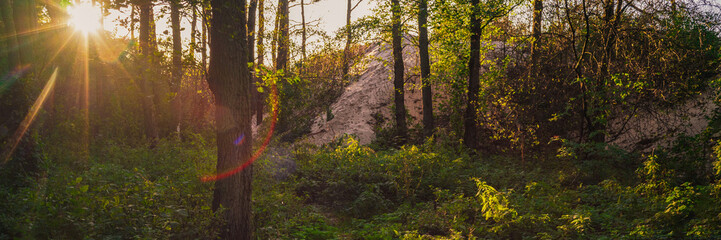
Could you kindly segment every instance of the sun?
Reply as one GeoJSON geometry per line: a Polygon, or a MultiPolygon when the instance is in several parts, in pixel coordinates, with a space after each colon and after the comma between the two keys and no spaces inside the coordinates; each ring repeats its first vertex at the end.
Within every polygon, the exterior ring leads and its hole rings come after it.
{"type": "Polygon", "coordinates": [[[75,29],[84,33],[90,33],[96,31],[102,27],[100,22],[102,15],[100,8],[90,3],[86,2],[82,2],[68,7],[67,10],[69,16],[68,25],[73,26],[75,29]]]}

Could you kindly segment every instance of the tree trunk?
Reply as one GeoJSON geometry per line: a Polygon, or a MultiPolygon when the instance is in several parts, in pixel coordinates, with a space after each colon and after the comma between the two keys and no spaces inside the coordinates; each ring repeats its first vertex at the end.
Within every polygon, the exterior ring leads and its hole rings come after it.
{"type": "Polygon", "coordinates": [[[192,64],[192,66],[195,66],[195,55],[197,47],[196,45],[197,43],[196,39],[197,37],[196,31],[198,30],[196,29],[197,23],[197,12],[196,7],[194,3],[190,3],[191,11],[192,11],[191,24],[190,48],[189,50],[190,54],[190,61],[192,64]]]}
{"type": "MultiPolygon", "coordinates": [[[[252,134],[250,122],[250,76],[247,64],[247,47],[246,38],[236,36],[246,36],[246,22],[244,9],[236,6],[245,6],[246,0],[211,0],[212,14],[210,32],[211,41],[210,62],[207,81],[215,97],[218,158],[217,169],[219,173],[239,166],[250,159],[252,147],[252,134]],[[237,145],[233,143],[239,138],[244,138],[245,144],[237,145]]],[[[252,237],[251,210],[251,196],[252,166],[232,176],[219,180],[215,184],[213,199],[213,210],[218,210],[221,205],[227,210],[224,212],[225,224],[221,229],[221,239],[231,239],[248,240],[252,237]]]]}
{"type": "Polygon", "coordinates": [[[142,57],[142,61],[146,61],[142,65],[142,72],[139,81],[142,96],[141,103],[142,103],[145,129],[146,136],[151,142],[151,147],[154,146],[159,136],[157,126],[155,103],[154,102],[155,98],[153,93],[153,89],[151,81],[153,81],[151,71],[152,61],[152,56],[154,53],[152,46],[151,34],[152,16],[152,5],[150,1],[143,1],[140,6],[139,46],[142,57]]]}
{"type": "Polygon", "coordinates": [[[271,46],[271,60],[273,64],[276,64],[275,67],[277,70],[277,55],[279,28],[280,16],[279,11],[279,7],[275,15],[274,28],[272,33],[271,46]]]}
{"type": "Polygon", "coordinates": [[[255,59],[254,54],[254,47],[256,34],[255,30],[256,20],[257,0],[250,0],[248,11],[247,26],[247,36],[248,62],[253,63],[255,59]]]}
{"type": "Polygon", "coordinates": [[[278,48],[278,55],[276,61],[276,69],[281,70],[288,71],[287,66],[289,58],[289,45],[290,41],[289,36],[289,7],[288,0],[280,0],[278,8],[279,23],[278,48]]]}
{"type": "Polygon", "coordinates": [[[539,63],[538,54],[538,50],[540,42],[542,27],[542,18],[543,4],[543,0],[534,0],[533,18],[532,33],[533,39],[531,51],[531,74],[534,76],[538,76],[538,67],[539,63]]]}
{"type": "Polygon", "coordinates": [[[301,52],[302,56],[301,61],[301,71],[305,68],[304,66],[306,58],[306,52],[307,30],[306,26],[305,9],[305,1],[301,0],[301,11],[302,29],[302,33],[301,52]]]}
{"type": "Polygon", "coordinates": [[[430,64],[428,48],[429,43],[428,38],[428,32],[427,21],[428,11],[427,0],[420,0],[419,3],[418,24],[419,28],[419,44],[420,66],[421,71],[422,93],[423,116],[424,134],[425,137],[431,137],[433,133],[434,129],[433,107],[431,83],[430,80],[430,64]]]}
{"type": "Polygon", "coordinates": [[[129,7],[131,8],[130,23],[130,28],[131,40],[135,40],[135,18],[136,8],[133,4],[129,7]]]}
{"type": "MultiPolygon", "coordinates": [[[[11,1],[5,0],[0,0],[0,10],[2,13],[2,17],[4,32],[0,33],[6,41],[8,48],[0,50],[7,53],[8,58],[7,65],[7,70],[15,70],[21,67],[21,62],[14,18],[14,10],[11,1]]],[[[4,114],[0,114],[0,124],[5,124],[20,115],[15,113],[25,111],[22,105],[18,105],[24,97],[20,93],[22,92],[20,88],[22,84],[10,84],[12,85],[0,86],[0,106],[0,111],[4,114]]],[[[14,122],[7,126],[11,128],[17,123],[14,122]]],[[[0,137],[0,141],[5,140],[0,137]]],[[[0,161],[7,160],[5,159],[0,159],[0,161]]],[[[2,72],[1,74],[6,74],[6,72],[2,72]]]]}
{"type": "Polygon", "coordinates": [[[174,119],[173,126],[175,126],[176,133],[180,136],[182,115],[181,99],[178,95],[180,91],[181,83],[183,74],[182,63],[182,47],[180,25],[180,3],[174,1],[170,1],[171,13],[171,22],[173,46],[172,59],[172,70],[171,91],[174,95],[172,104],[173,108],[174,119]]]}
{"type": "Polygon", "coordinates": [[[592,117],[589,123],[589,137],[590,141],[600,143],[605,142],[606,132],[606,118],[604,113],[608,107],[609,102],[606,96],[607,81],[609,80],[610,76],[609,66],[610,64],[616,34],[615,25],[616,18],[615,13],[615,0],[606,0],[604,4],[604,14],[603,19],[604,23],[603,30],[603,52],[598,77],[595,88],[596,96],[595,103],[591,109],[592,113],[590,114],[592,117]]]}
{"type": "Polygon", "coordinates": [[[471,0],[473,10],[471,17],[470,57],[469,60],[469,74],[466,113],[465,111],[464,122],[465,129],[464,136],[464,142],[467,147],[476,149],[478,146],[478,140],[476,124],[477,108],[478,104],[477,99],[480,86],[480,39],[482,32],[480,14],[480,7],[479,0],[471,0]]]}
{"type": "Polygon", "coordinates": [[[344,49],[343,53],[342,80],[340,86],[342,89],[344,82],[348,82],[349,76],[348,77],[350,65],[349,64],[351,39],[352,35],[351,26],[352,1],[352,0],[347,0],[346,27],[346,40],[344,49]]]}
{"type": "Polygon", "coordinates": [[[404,71],[403,52],[401,29],[401,10],[399,0],[391,0],[392,6],[392,38],[394,66],[394,92],[395,114],[395,118],[397,135],[400,144],[405,143],[407,137],[406,114],[404,99],[404,71]]]}
{"type": "Polygon", "coordinates": [[[6,42],[7,46],[6,50],[7,54],[7,62],[8,70],[12,70],[19,67],[21,60],[20,60],[18,40],[17,39],[16,28],[14,22],[14,14],[12,5],[10,1],[6,0],[2,0],[0,3],[0,11],[2,11],[2,17],[4,29],[2,33],[6,42]]]}
{"type": "MultiPolygon", "coordinates": [[[[265,20],[264,15],[264,0],[259,0],[258,11],[258,27],[257,42],[258,60],[257,65],[260,70],[264,64],[264,60],[265,50],[263,41],[264,41],[265,20]]],[[[254,113],[256,116],[256,125],[261,125],[263,118],[263,110],[264,104],[263,97],[263,93],[257,92],[257,93],[254,97],[254,113]]],[[[258,77],[254,79],[258,83],[262,83],[262,78],[258,77]]]]}
{"type": "MultiPolygon", "coordinates": [[[[6,38],[0,38],[0,51],[0,74],[4,74],[8,72],[9,72],[10,68],[8,61],[9,56],[8,55],[8,49],[6,38]]],[[[6,31],[3,15],[3,11],[0,11],[0,36],[7,36],[6,31]]],[[[2,8],[4,4],[0,4],[0,8],[2,8]]]]}
{"type": "Polygon", "coordinates": [[[202,60],[201,61],[203,74],[207,79],[207,67],[208,67],[207,63],[208,55],[207,57],[208,51],[208,23],[210,16],[209,17],[210,14],[208,9],[206,9],[205,5],[201,5],[203,6],[202,26],[201,41],[202,46],[201,51],[201,56],[202,60]]]}
{"type": "Polygon", "coordinates": [[[255,80],[254,68],[256,67],[254,64],[255,57],[254,54],[254,49],[256,33],[255,31],[256,19],[256,13],[258,0],[250,0],[247,16],[247,43],[248,63],[253,65],[253,67],[249,69],[250,73],[251,81],[249,81],[249,85],[251,93],[251,115],[256,112],[252,111],[257,108],[254,106],[259,103],[255,101],[255,97],[259,94],[255,85],[255,80]]]}
{"type": "Polygon", "coordinates": [[[35,40],[33,31],[37,24],[37,15],[35,7],[35,0],[14,0],[13,4],[15,32],[17,33],[17,40],[19,44],[19,52],[20,60],[22,65],[29,64],[33,61],[35,40]]]}

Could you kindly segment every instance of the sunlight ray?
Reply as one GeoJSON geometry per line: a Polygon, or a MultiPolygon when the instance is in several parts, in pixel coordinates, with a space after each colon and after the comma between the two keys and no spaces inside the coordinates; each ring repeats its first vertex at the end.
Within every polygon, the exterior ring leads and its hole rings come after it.
{"type": "Polygon", "coordinates": [[[45,85],[41,93],[32,106],[30,110],[10,140],[10,143],[8,144],[9,148],[5,150],[5,155],[3,159],[1,166],[8,162],[12,155],[14,151],[17,147],[20,141],[28,129],[35,119],[38,112],[42,107],[46,100],[49,94],[55,86],[55,81],[57,77],[58,72],[58,68],[56,67],[48,81],[45,85]]]}
{"type": "Polygon", "coordinates": [[[48,31],[65,28],[66,24],[53,24],[51,25],[44,25],[44,26],[33,29],[28,30],[26,31],[13,34],[4,36],[0,36],[0,40],[3,40],[12,37],[21,37],[27,35],[36,34],[44,31],[48,31]]]}

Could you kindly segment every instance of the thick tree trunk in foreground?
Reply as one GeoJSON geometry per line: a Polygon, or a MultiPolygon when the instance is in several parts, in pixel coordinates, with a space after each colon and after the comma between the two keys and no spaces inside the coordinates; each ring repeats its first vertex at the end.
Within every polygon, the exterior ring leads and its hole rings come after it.
{"type": "Polygon", "coordinates": [[[159,137],[157,126],[156,113],[154,99],[153,89],[151,81],[152,81],[149,66],[152,66],[152,56],[154,53],[152,46],[151,34],[152,16],[152,4],[148,1],[144,1],[140,6],[139,46],[142,56],[143,66],[147,66],[142,71],[140,78],[138,82],[141,89],[141,101],[143,109],[144,122],[146,137],[151,140],[151,146],[153,146],[159,137]]]}
{"type": "MultiPolygon", "coordinates": [[[[239,166],[250,159],[252,144],[252,134],[250,122],[251,113],[250,104],[250,76],[247,64],[248,56],[246,38],[237,36],[246,36],[246,29],[245,8],[246,0],[211,0],[212,12],[210,31],[210,62],[207,79],[209,86],[215,97],[218,158],[217,163],[217,172],[221,173],[239,166]],[[236,145],[234,141],[243,137],[243,143],[236,145]]],[[[240,172],[223,179],[218,180],[215,184],[213,200],[213,210],[218,210],[220,206],[226,209],[224,216],[226,222],[221,231],[221,239],[228,239],[249,240],[252,236],[251,211],[251,193],[252,167],[248,167],[240,172]]]]}
{"type": "Polygon", "coordinates": [[[404,66],[402,49],[401,22],[401,10],[399,0],[392,0],[392,38],[394,67],[394,94],[396,130],[400,143],[404,143],[407,137],[406,114],[406,110],[404,100],[404,66]]]}
{"type": "Polygon", "coordinates": [[[431,83],[430,80],[430,64],[428,48],[429,43],[428,36],[427,18],[428,14],[427,0],[420,0],[419,3],[418,24],[419,28],[419,44],[420,66],[421,71],[422,93],[423,117],[424,137],[431,137],[433,133],[434,129],[433,107],[431,83]]]}
{"type": "Polygon", "coordinates": [[[464,134],[464,142],[467,147],[472,148],[478,147],[478,140],[476,124],[477,108],[478,104],[477,100],[480,82],[480,38],[482,30],[481,25],[479,0],[471,0],[473,8],[471,19],[471,35],[469,67],[469,74],[467,104],[464,120],[465,131],[464,134]]]}

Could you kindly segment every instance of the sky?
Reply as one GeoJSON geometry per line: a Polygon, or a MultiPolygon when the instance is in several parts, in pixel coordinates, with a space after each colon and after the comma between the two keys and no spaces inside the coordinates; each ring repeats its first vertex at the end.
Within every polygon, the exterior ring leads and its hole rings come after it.
{"type": "MultiPolygon", "coordinates": [[[[346,16],[347,1],[343,0],[320,0],[319,2],[306,6],[306,22],[318,20],[318,27],[331,35],[346,24],[345,20],[346,16]]],[[[129,30],[124,27],[118,25],[118,19],[125,19],[129,18],[130,13],[129,9],[123,9],[122,11],[112,10],[108,16],[106,16],[104,29],[115,34],[116,37],[130,37],[129,30]]],[[[375,5],[375,0],[363,0],[352,13],[352,21],[368,15],[372,13],[372,9],[375,5]]],[[[299,4],[299,0],[290,3],[289,17],[292,25],[301,23],[301,9],[299,4]]],[[[157,36],[161,38],[170,36],[163,34],[164,30],[170,32],[169,21],[169,14],[165,14],[162,18],[156,21],[156,26],[157,36]]],[[[190,43],[191,16],[184,16],[181,21],[181,25],[184,29],[181,34],[185,44],[190,43]]],[[[272,15],[270,17],[266,13],[266,29],[271,31],[274,19],[272,15]]],[[[160,12],[164,5],[157,5],[154,9],[156,16],[160,16],[160,12]]],[[[269,1],[273,6],[277,6],[277,1],[272,0],[270,1],[266,0],[266,8],[269,1]]],[[[353,0],[354,5],[360,0],[353,0]]],[[[200,31],[200,23],[198,23],[198,31],[200,31]]],[[[311,42],[315,39],[308,39],[311,42]]]]}

